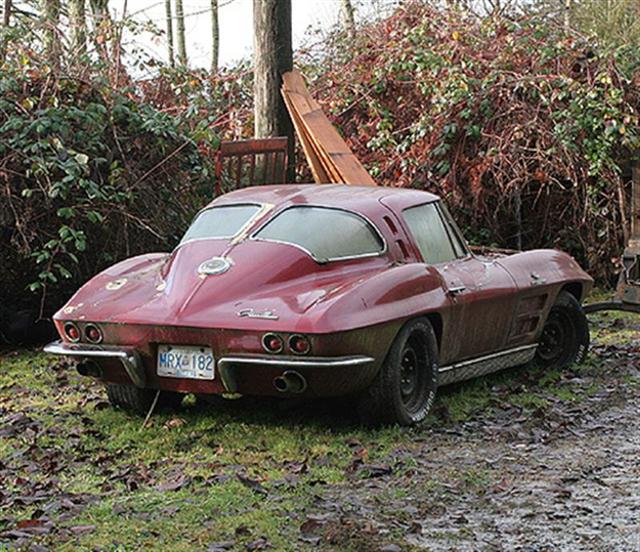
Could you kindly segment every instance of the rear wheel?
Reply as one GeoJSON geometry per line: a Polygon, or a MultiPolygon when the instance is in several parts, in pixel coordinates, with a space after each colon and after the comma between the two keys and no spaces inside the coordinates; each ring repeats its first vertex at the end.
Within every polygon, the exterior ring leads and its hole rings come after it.
{"type": "Polygon", "coordinates": [[[590,340],[588,322],[580,303],[572,294],[562,291],[559,295],[547,318],[540,337],[535,359],[537,364],[549,368],[560,368],[568,366],[574,363],[580,363],[585,359],[588,349],[590,340]]]}
{"type": "Polygon", "coordinates": [[[425,419],[434,401],[437,385],[437,343],[434,331],[429,321],[425,319],[417,319],[407,323],[398,334],[374,382],[361,398],[359,406],[359,412],[363,421],[368,424],[393,423],[404,425],[415,424],[425,419]]]}
{"type": "MultiPolygon", "coordinates": [[[[127,384],[107,384],[107,395],[110,402],[113,406],[138,414],[145,414],[149,411],[158,390],[140,388],[127,384]]],[[[183,399],[184,395],[179,393],[167,391],[161,391],[156,408],[161,409],[174,409],[180,406],[183,399]]]]}

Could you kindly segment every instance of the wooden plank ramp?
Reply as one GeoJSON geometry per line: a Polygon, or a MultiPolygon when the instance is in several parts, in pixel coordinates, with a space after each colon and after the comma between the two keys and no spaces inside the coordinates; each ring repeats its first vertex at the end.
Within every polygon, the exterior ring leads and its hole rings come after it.
{"type": "Polygon", "coordinates": [[[295,70],[284,74],[281,92],[308,161],[316,183],[341,183],[357,185],[378,185],[350,149],[335,127],[331,123],[320,106],[310,94],[299,71],[295,70]]]}

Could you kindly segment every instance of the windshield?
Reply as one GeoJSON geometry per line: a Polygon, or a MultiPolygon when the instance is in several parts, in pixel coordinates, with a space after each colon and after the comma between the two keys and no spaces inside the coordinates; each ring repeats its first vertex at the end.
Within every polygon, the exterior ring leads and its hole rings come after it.
{"type": "Polygon", "coordinates": [[[338,209],[319,207],[300,206],[287,209],[277,215],[255,234],[255,238],[286,243],[303,249],[319,262],[362,256],[376,255],[384,251],[384,243],[379,234],[369,222],[354,213],[338,209]]]}
{"type": "Polygon", "coordinates": [[[198,239],[223,238],[229,238],[233,237],[241,231],[261,209],[260,205],[250,204],[240,204],[236,205],[232,205],[209,208],[199,213],[185,234],[180,243],[198,239]]]}

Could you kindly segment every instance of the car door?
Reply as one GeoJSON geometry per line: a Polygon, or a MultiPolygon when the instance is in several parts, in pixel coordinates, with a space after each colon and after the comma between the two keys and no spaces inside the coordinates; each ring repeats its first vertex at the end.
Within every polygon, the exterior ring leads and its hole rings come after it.
{"type": "Polygon", "coordinates": [[[443,206],[436,201],[403,209],[403,221],[423,261],[438,270],[443,280],[449,303],[449,311],[446,326],[443,330],[440,362],[444,364],[488,354],[504,349],[515,307],[515,282],[508,272],[498,263],[488,259],[479,258],[471,254],[460,233],[443,206]]]}

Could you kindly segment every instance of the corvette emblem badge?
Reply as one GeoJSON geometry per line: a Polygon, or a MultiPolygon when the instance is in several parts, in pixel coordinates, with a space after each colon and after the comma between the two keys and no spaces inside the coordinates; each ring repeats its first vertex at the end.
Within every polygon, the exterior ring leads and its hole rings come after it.
{"type": "Polygon", "coordinates": [[[240,317],[256,318],[274,320],[278,320],[280,317],[273,312],[269,310],[261,311],[256,311],[252,308],[249,308],[238,311],[237,314],[240,317]]]}
{"type": "Polygon", "coordinates": [[[200,264],[198,268],[198,273],[201,275],[216,275],[223,274],[231,268],[232,264],[230,260],[226,258],[220,257],[214,257],[208,260],[207,260],[200,264]]]}

